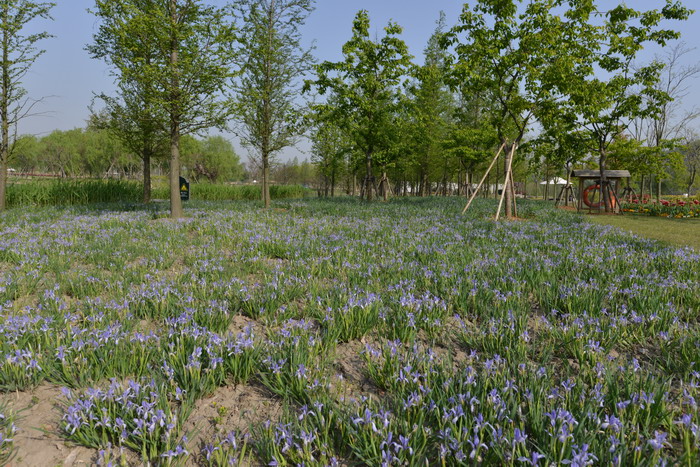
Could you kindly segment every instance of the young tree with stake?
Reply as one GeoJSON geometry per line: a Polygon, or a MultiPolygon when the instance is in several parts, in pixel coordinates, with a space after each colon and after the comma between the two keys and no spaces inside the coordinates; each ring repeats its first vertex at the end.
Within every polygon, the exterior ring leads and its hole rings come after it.
{"type": "Polygon", "coordinates": [[[571,19],[576,31],[563,43],[569,46],[575,43],[580,52],[577,56],[577,72],[568,74],[566,79],[556,81],[556,86],[566,113],[575,115],[580,128],[588,133],[589,149],[597,154],[600,174],[600,187],[606,212],[612,211],[613,205],[606,172],[610,147],[636,119],[655,119],[662,115],[672,97],[668,91],[659,87],[660,75],[664,67],[663,63],[656,61],[642,67],[635,67],[634,62],[647,44],[665,45],[680,36],[678,32],[663,27],[665,20],[686,20],[692,12],[676,0],[667,0],[662,8],[646,11],[633,9],[623,3],[607,11],[598,10],[594,2],[589,2],[589,6],[571,19]]]}
{"type": "MultiPolygon", "coordinates": [[[[555,7],[563,5],[564,0],[532,0],[522,7],[523,1],[479,0],[473,8],[466,4],[460,17],[459,23],[443,36],[443,47],[453,47],[451,84],[485,99],[493,105],[485,109],[484,115],[495,129],[500,141],[500,151],[505,152],[504,171],[506,177],[501,204],[505,199],[505,214],[509,219],[514,215],[515,195],[512,180],[512,168],[517,149],[526,133],[536,119],[541,109],[553,105],[555,99],[552,93],[553,81],[566,74],[571,58],[571,50],[563,49],[561,39],[567,26],[554,11],[555,7]]],[[[500,204],[495,218],[500,216],[501,208],[500,204]]]]}

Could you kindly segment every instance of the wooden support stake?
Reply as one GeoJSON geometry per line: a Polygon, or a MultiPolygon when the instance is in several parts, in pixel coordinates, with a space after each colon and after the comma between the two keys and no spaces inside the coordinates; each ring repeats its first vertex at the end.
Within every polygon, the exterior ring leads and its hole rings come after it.
{"type": "Polygon", "coordinates": [[[514,157],[516,145],[515,146],[515,142],[512,146],[510,155],[509,164],[506,171],[506,175],[504,185],[499,203],[498,210],[496,214],[495,220],[498,221],[500,217],[500,213],[502,208],[505,197],[506,190],[509,189],[508,187],[510,179],[513,157],[514,157]]]}
{"type": "Polygon", "coordinates": [[[487,177],[500,156],[500,155],[505,147],[506,143],[503,143],[499,149],[491,164],[482,178],[479,184],[475,190],[472,194],[467,204],[463,210],[461,214],[465,214],[468,209],[477,195],[487,177]]]}
{"type": "Polygon", "coordinates": [[[515,186],[514,181],[513,172],[511,169],[510,176],[510,185],[512,193],[513,210],[513,214],[516,218],[518,217],[517,206],[517,202],[515,186]]]}

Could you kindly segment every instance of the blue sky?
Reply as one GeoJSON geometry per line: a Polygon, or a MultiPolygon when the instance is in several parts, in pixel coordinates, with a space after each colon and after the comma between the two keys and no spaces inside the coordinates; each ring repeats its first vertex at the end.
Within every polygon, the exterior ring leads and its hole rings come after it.
{"type": "MultiPolygon", "coordinates": [[[[21,123],[20,133],[44,135],[56,129],[65,130],[83,126],[89,114],[88,108],[94,93],[109,92],[113,86],[113,80],[105,63],[90,59],[83,47],[90,42],[97,26],[97,20],[86,11],[93,4],[91,0],[58,0],[53,12],[54,21],[35,25],[47,30],[55,36],[41,45],[47,51],[37,62],[25,80],[25,86],[33,98],[43,97],[44,101],[35,109],[42,114],[28,118],[21,123]]],[[[404,27],[403,37],[415,57],[419,60],[426,43],[433,31],[441,10],[446,12],[448,26],[455,23],[464,2],[454,0],[317,0],[316,8],[303,29],[305,42],[315,42],[318,60],[337,60],[341,58],[341,46],[350,38],[352,19],[359,9],[369,10],[373,28],[379,34],[390,19],[404,27]]],[[[689,21],[674,25],[682,32],[684,41],[690,45],[700,44],[700,14],[695,14],[689,21]]],[[[645,9],[658,7],[665,3],[660,0],[629,0],[635,8],[645,9]]],[[[684,105],[688,107],[700,106],[700,80],[692,85],[696,90],[684,105]]],[[[281,155],[281,160],[296,156],[305,157],[298,150],[290,149],[281,155]]],[[[689,62],[700,63],[700,51],[696,50],[686,57],[689,62]]],[[[643,54],[642,60],[649,60],[660,50],[648,50],[643,54]]],[[[602,0],[601,4],[616,5],[618,1],[602,0]]],[[[687,0],[687,4],[693,7],[698,0],[687,0]]],[[[210,0],[214,5],[223,1],[210,0]]],[[[700,120],[696,125],[700,130],[700,120]]],[[[225,135],[235,140],[233,135],[225,135]]]]}

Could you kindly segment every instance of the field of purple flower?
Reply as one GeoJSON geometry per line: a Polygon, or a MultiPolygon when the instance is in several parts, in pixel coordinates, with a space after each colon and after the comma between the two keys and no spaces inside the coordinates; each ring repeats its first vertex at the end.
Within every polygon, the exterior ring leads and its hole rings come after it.
{"type": "Polygon", "coordinates": [[[467,217],[459,216],[462,200],[429,199],[365,205],[353,200],[279,202],[274,210],[262,211],[253,204],[201,203],[191,205],[186,220],[172,223],[147,210],[82,208],[9,211],[0,221],[0,462],[29,466],[42,436],[65,447],[82,446],[88,462],[106,465],[301,465],[647,465],[700,463],[700,410],[700,254],[692,250],[665,247],[536,203],[520,206],[526,221],[496,224],[486,218],[495,210],[490,201],[482,201],[467,217]],[[49,403],[55,422],[33,427],[26,414],[49,403]]]}

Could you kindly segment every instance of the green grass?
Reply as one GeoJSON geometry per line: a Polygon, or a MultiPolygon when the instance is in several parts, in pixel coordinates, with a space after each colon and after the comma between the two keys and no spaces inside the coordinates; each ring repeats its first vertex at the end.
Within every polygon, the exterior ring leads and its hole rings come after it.
{"type": "Polygon", "coordinates": [[[586,219],[595,223],[614,226],[630,232],[637,235],[657,240],[674,245],[681,246],[689,246],[700,251],[700,219],[672,219],[666,218],[626,214],[621,216],[587,216],[586,219]]]}
{"type": "Polygon", "coordinates": [[[95,203],[128,202],[136,202],[141,199],[142,186],[139,182],[116,180],[34,180],[29,182],[13,183],[7,186],[7,202],[9,207],[30,206],[86,205],[95,203]]]}
{"type": "MultiPolygon", "coordinates": [[[[211,201],[249,200],[253,201],[261,199],[261,191],[262,187],[259,185],[233,185],[215,184],[204,182],[191,184],[191,199],[211,201]]],[[[302,198],[313,194],[314,192],[299,185],[274,185],[270,187],[270,194],[272,199],[287,199],[302,198]]],[[[164,184],[159,184],[154,186],[153,195],[154,199],[167,199],[169,196],[169,187],[164,184]]]]}
{"type": "MultiPolygon", "coordinates": [[[[82,180],[61,179],[57,180],[23,180],[7,185],[7,207],[88,205],[102,203],[138,203],[142,200],[143,184],[137,181],[111,180],[82,180]]],[[[192,199],[204,201],[257,200],[261,199],[261,185],[230,185],[206,183],[192,183],[192,199]]],[[[314,191],[298,185],[276,185],[270,187],[271,199],[295,199],[313,195],[314,191]]],[[[169,187],[163,183],[154,183],[152,195],[153,199],[169,199],[169,187]]]]}

